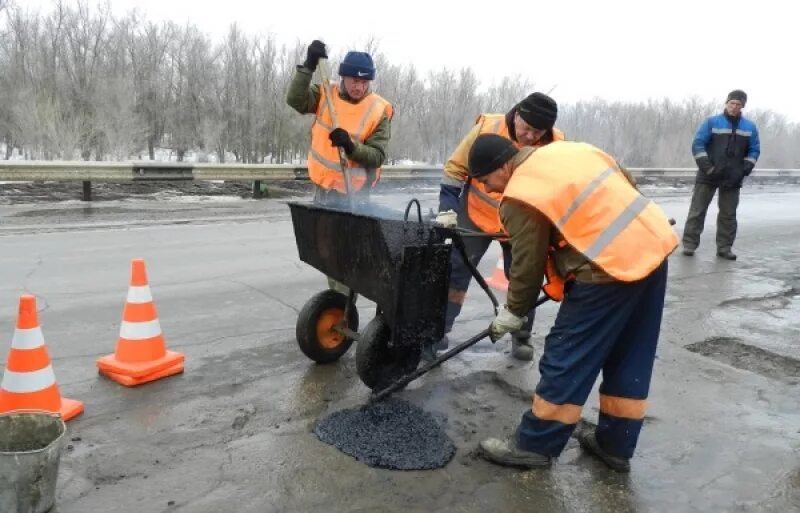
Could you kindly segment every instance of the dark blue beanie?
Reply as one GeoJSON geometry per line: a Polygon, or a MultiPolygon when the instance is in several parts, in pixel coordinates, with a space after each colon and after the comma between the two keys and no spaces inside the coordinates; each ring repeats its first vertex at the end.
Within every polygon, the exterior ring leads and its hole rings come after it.
{"type": "Polygon", "coordinates": [[[340,76],[347,76],[369,80],[374,80],[375,76],[375,66],[372,58],[368,53],[364,52],[351,51],[346,54],[344,59],[340,64],[338,71],[340,76]]]}

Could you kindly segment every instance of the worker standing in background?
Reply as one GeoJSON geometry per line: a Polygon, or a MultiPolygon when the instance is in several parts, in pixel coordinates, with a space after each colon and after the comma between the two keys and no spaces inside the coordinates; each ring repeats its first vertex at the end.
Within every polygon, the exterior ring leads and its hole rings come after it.
{"type": "Polygon", "coordinates": [[[723,113],[707,118],[698,128],[692,144],[692,152],[698,167],[695,184],[683,234],[683,255],[693,256],[699,244],[707,211],[716,191],[719,189],[716,243],[718,257],[729,260],[736,260],[737,256],[732,250],[738,226],[736,214],[741,188],[745,177],[750,175],[760,155],[760,143],[758,129],[752,121],[742,116],[741,112],[747,101],[747,94],[739,89],[729,92],[723,113]]]}
{"type": "Polygon", "coordinates": [[[492,341],[520,328],[537,297],[547,274],[563,286],[563,299],[539,363],[540,377],[530,410],[525,412],[513,436],[505,440],[493,438],[480,442],[480,455],[500,465],[534,468],[547,466],[560,454],[581,417],[583,406],[601,370],[599,423],[595,431],[579,433],[580,445],[617,471],[628,472],[642,426],[663,312],[667,275],[667,258],[679,242],[665,214],[654,202],[641,195],[613,158],[590,144],[560,141],[540,148],[516,148],[509,139],[487,133],[477,138],[469,154],[470,175],[490,192],[503,193],[499,214],[509,236],[513,257],[510,272],[507,302],[489,326],[492,341]]]}
{"type": "MultiPolygon", "coordinates": [[[[488,133],[497,134],[508,139],[517,147],[539,147],[564,138],[564,134],[554,127],[558,112],[557,102],[541,92],[534,92],[521,101],[505,114],[497,113],[481,114],[445,164],[440,192],[438,224],[453,227],[457,226],[489,234],[499,233],[504,230],[497,210],[502,194],[487,191],[482,184],[471,179],[468,173],[468,157],[470,149],[479,135],[488,133]]],[[[433,346],[424,348],[423,357],[428,360],[434,359],[436,350],[446,350],[449,344],[447,336],[462,308],[472,276],[470,269],[459,252],[453,251],[451,258],[451,278],[445,324],[445,337],[433,346]]],[[[526,324],[512,335],[512,357],[525,361],[532,361],[534,352],[530,339],[534,313],[530,310],[526,324]]],[[[492,242],[491,238],[465,237],[464,242],[466,252],[473,266],[477,266],[492,242]]],[[[507,242],[501,242],[507,273],[511,260],[507,242]]]]}

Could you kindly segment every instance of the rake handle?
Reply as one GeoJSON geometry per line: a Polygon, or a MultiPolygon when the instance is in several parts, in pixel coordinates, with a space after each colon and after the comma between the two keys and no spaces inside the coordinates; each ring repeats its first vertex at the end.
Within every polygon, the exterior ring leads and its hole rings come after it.
{"type": "MultiPolygon", "coordinates": [[[[331,94],[330,75],[328,68],[328,63],[326,58],[320,58],[318,66],[322,82],[322,86],[324,89],[327,106],[331,116],[332,123],[334,128],[338,128],[338,119],[331,94]]],[[[347,166],[345,154],[343,148],[337,146],[340,166],[344,177],[346,194],[351,211],[354,210],[354,200],[349,167],[347,166]]]]}

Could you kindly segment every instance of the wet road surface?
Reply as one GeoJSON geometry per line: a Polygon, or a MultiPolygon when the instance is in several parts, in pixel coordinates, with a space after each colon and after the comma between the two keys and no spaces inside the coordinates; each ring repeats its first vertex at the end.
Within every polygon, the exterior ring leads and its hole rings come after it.
{"type": "MultiPolygon", "coordinates": [[[[281,200],[253,201],[233,197],[120,199],[87,205],[80,202],[0,204],[0,324],[5,333],[4,357],[13,332],[17,297],[24,291],[38,296],[43,331],[63,396],[84,400],[86,413],[68,424],[68,444],[62,458],[57,497],[57,512],[111,511],[128,512],[297,512],[668,511],[800,511],[800,341],[800,189],[761,187],[741,196],[737,263],[717,260],[714,249],[714,209],[696,257],[671,256],[667,305],[645,425],[630,476],[616,474],[580,450],[574,439],[551,470],[520,471],[497,467],[476,458],[474,450],[481,439],[510,433],[527,407],[538,376],[536,364],[512,361],[509,341],[483,342],[417,381],[398,395],[438,417],[457,448],[454,459],[441,470],[402,472],[370,468],[317,439],[312,424],[334,412],[364,404],[370,391],[356,377],[353,349],[336,364],[312,365],[299,351],[294,340],[295,318],[306,299],[324,287],[324,277],[298,260],[287,208],[281,200]],[[127,289],[130,259],[143,256],[168,348],[186,353],[186,373],[131,390],[97,376],[95,358],[113,351],[127,289]]],[[[456,343],[483,329],[491,318],[490,303],[474,286],[451,338],[456,343]]],[[[688,204],[688,195],[679,190],[655,195],[681,231],[688,204]]],[[[537,355],[557,307],[543,305],[534,327],[537,355]]],[[[494,246],[480,266],[485,275],[491,274],[500,250],[494,246]]],[[[596,391],[584,408],[584,418],[595,422],[598,410],[596,391]]],[[[403,192],[377,198],[381,203],[399,206],[409,198],[403,192]]],[[[363,326],[373,316],[375,307],[363,299],[359,304],[363,326]]],[[[435,205],[436,193],[416,191],[426,209],[435,205]]]]}

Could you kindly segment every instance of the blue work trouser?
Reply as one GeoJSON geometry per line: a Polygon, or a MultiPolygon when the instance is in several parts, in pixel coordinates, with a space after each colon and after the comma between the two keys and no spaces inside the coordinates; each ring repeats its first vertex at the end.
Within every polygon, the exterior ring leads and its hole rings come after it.
{"type": "MultiPolygon", "coordinates": [[[[451,254],[451,263],[450,286],[445,321],[445,333],[449,333],[462,308],[465,296],[472,279],[472,273],[457,249],[453,247],[451,254]]],[[[464,237],[463,240],[467,256],[474,266],[477,266],[490,246],[492,239],[479,237],[464,237]]],[[[466,212],[457,209],[459,226],[474,231],[482,231],[468,219],[466,212]]],[[[533,308],[528,314],[526,322],[515,336],[528,337],[534,320],[535,312],[533,308]]],[[[509,243],[500,243],[503,247],[505,272],[507,279],[511,261],[511,255],[509,243]]]]}
{"type": "Polygon", "coordinates": [[[590,393],[599,373],[604,373],[600,390],[600,412],[596,436],[599,444],[608,454],[628,459],[633,455],[642,425],[662,318],[667,276],[667,261],[645,279],[632,283],[617,282],[606,284],[571,283],[552,328],[545,341],[545,348],[539,364],[541,377],[536,389],[532,409],[524,413],[517,432],[519,446],[526,450],[551,456],[560,454],[579,420],[581,409],[590,393]]]}

